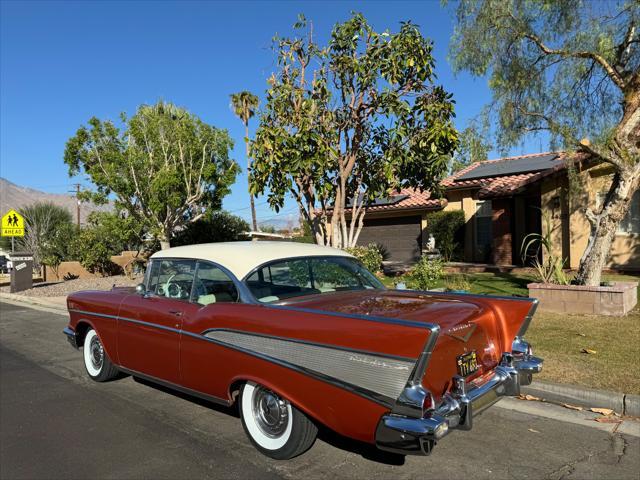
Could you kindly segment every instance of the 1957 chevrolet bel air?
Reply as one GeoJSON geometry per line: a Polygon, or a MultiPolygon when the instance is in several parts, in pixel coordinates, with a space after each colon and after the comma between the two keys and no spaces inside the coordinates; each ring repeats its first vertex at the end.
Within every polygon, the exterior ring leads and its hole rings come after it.
{"type": "Polygon", "coordinates": [[[68,296],[70,322],[64,332],[73,346],[82,349],[87,375],[102,383],[124,372],[227,405],[237,404],[245,431],[257,450],[275,459],[288,459],[300,454],[312,446],[320,423],[349,438],[374,444],[380,449],[403,454],[427,454],[452,429],[471,430],[474,416],[503,396],[519,394],[520,385],[528,384],[543,364],[523,337],[537,305],[533,299],[387,289],[351,255],[332,248],[284,242],[237,242],[176,247],[153,254],[143,283],[135,289],[115,288],[108,292],[82,291],[68,296]]]}

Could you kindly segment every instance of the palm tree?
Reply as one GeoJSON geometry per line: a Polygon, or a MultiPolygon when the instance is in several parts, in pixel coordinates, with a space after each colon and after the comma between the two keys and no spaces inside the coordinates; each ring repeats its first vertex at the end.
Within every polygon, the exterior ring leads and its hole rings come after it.
{"type": "MultiPolygon", "coordinates": [[[[254,116],[259,104],[259,100],[257,96],[248,91],[242,91],[231,95],[231,102],[234,112],[241,120],[245,127],[245,140],[247,160],[247,172],[249,172],[251,165],[251,161],[249,147],[249,129],[248,127],[250,118],[254,116]]],[[[252,226],[254,231],[258,230],[254,199],[254,197],[249,191],[250,197],[250,201],[252,220],[252,226]]],[[[250,180],[249,182],[249,189],[250,187],[250,180]]]]}

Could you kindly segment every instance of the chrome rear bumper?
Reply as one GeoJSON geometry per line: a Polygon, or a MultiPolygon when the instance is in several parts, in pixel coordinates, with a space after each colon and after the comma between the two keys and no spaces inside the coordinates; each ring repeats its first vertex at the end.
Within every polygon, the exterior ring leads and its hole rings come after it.
{"type": "MultiPolygon", "coordinates": [[[[533,356],[528,351],[522,352],[515,347],[513,353],[504,353],[500,363],[489,378],[479,385],[465,383],[462,377],[454,377],[454,387],[450,393],[445,394],[440,404],[419,418],[414,417],[407,408],[399,408],[381,418],[376,431],[376,446],[383,450],[404,454],[429,454],[437,441],[443,437],[452,429],[471,430],[473,422],[473,417],[492,405],[504,396],[516,396],[520,394],[520,386],[530,384],[532,375],[541,371],[543,360],[533,356]]],[[[411,389],[423,390],[417,396],[424,396],[424,389],[420,386],[415,386],[411,389]]]]}

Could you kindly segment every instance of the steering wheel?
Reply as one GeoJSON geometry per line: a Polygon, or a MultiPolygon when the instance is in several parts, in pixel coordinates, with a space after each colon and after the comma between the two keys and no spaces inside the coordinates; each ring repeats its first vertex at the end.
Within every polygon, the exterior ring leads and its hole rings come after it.
{"type": "Polygon", "coordinates": [[[172,274],[164,285],[163,289],[166,297],[171,298],[181,298],[182,294],[182,289],[179,284],[171,282],[177,274],[172,274]]]}

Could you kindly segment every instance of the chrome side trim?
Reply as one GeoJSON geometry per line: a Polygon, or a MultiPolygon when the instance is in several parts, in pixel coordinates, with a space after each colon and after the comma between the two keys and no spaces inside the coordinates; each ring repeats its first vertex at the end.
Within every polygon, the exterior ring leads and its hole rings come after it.
{"type": "Polygon", "coordinates": [[[322,347],[365,355],[369,355],[412,363],[412,366],[417,360],[417,358],[400,356],[391,354],[376,352],[337,345],[328,344],[288,337],[279,336],[256,332],[250,332],[227,328],[212,328],[204,331],[201,334],[206,336],[210,332],[218,331],[239,333],[244,334],[249,334],[253,336],[286,341],[299,344],[305,345],[322,347]]]}
{"type": "Polygon", "coordinates": [[[390,409],[394,403],[394,399],[352,384],[333,378],[322,373],[269,356],[237,345],[233,345],[220,340],[185,331],[181,334],[202,340],[252,356],[311,377],[355,394],[390,409]]]}
{"type": "Polygon", "coordinates": [[[533,298],[527,297],[521,297],[501,295],[477,294],[472,293],[460,292],[444,292],[424,291],[418,290],[406,289],[401,292],[409,292],[413,293],[422,294],[442,296],[459,296],[463,297],[467,296],[476,297],[487,297],[493,299],[509,300],[518,301],[536,301],[538,300],[533,298]]]}
{"type": "MultiPolygon", "coordinates": [[[[164,330],[191,337],[202,341],[206,341],[223,347],[232,349],[240,352],[278,365],[304,374],[343,389],[386,407],[390,408],[394,405],[395,399],[376,392],[360,387],[303,367],[289,363],[267,355],[221,341],[199,334],[129,318],[91,312],[81,310],[69,309],[73,312],[86,315],[90,315],[133,323],[164,330]]],[[[145,374],[136,372],[137,377],[145,374]]]]}
{"type": "Polygon", "coordinates": [[[116,367],[123,372],[128,374],[171,389],[196,397],[221,405],[227,406],[231,406],[231,402],[221,398],[207,394],[163,380],[143,373],[120,366],[116,367]]]}
{"type": "Polygon", "coordinates": [[[539,300],[534,298],[528,300],[532,300],[532,304],[528,313],[525,317],[524,321],[519,330],[515,338],[521,337],[525,334],[528,329],[539,304],[539,300]]]}
{"type": "Polygon", "coordinates": [[[320,375],[346,385],[351,385],[387,398],[398,398],[412,371],[414,361],[391,359],[372,354],[366,354],[337,349],[331,347],[305,344],[266,336],[257,336],[250,333],[224,330],[211,330],[205,336],[225,344],[244,349],[320,375]]]}
{"type": "Polygon", "coordinates": [[[413,371],[403,390],[397,399],[391,413],[413,418],[423,418],[423,406],[427,398],[432,394],[424,388],[422,384],[422,380],[424,376],[440,333],[440,327],[434,324],[430,329],[430,333],[426,343],[416,363],[413,371]]]}
{"type": "Polygon", "coordinates": [[[79,314],[95,316],[103,318],[107,318],[116,320],[120,317],[118,317],[114,315],[104,314],[75,309],[68,309],[69,312],[77,313],[79,314]]]}
{"type": "Polygon", "coordinates": [[[294,311],[322,315],[356,319],[374,322],[406,326],[423,329],[430,329],[438,325],[430,323],[396,318],[361,314],[345,313],[310,308],[285,305],[261,304],[262,308],[294,311]]]}
{"type": "Polygon", "coordinates": [[[119,320],[144,326],[158,329],[168,331],[175,333],[181,333],[182,331],[175,328],[144,321],[129,318],[106,314],[103,314],[73,309],[69,309],[69,312],[77,313],[82,315],[97,316],[102,318],[106,318],[115,320],[119,320]]]}

